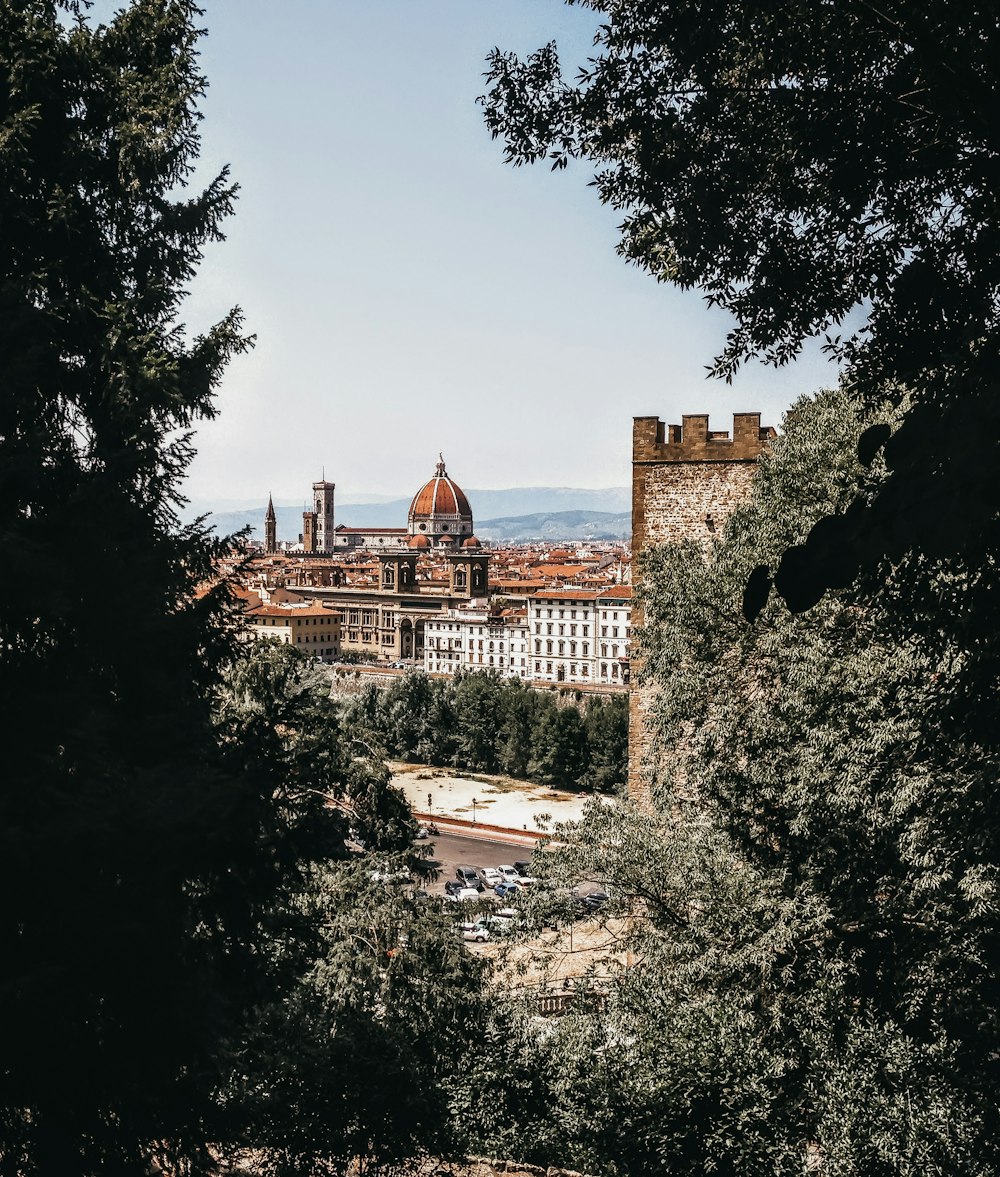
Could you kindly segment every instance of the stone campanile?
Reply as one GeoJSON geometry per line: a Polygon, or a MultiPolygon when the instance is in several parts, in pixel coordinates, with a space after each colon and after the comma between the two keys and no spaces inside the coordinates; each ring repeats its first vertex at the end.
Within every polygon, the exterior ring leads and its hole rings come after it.
{"type": "Polygon", "coordinates": [[[334,501],[335,483],[323,479],[313,483],[313,508],[311,513],[315,515],[314,534],[314,551],[319,552],[329,552],[335,549],[334,501]]]}
{"type": "MultiPolygon", "coordinates": [[[[758,459],[777,434],[773,427],[760,425],[760,413],[734,413],[732,433],[709,431],[709,415],[683,415],[681,425],[666,425],[657,417],[633,418],[632,539],[633,586],[639,589],[633,603],[633,631],[642,624],[641,588],[643,551],[654,545],[692,540],[707,545],[716,532],[720,532],[729,513],[747,496],[758,459]]],[[[631,798],[648,804],[651,775],[647,760],[650,741],[646,718],[654,697],[654,687],[643,682],[642,658],[640,649],[631,656],[628,790],[631,798]]]]}

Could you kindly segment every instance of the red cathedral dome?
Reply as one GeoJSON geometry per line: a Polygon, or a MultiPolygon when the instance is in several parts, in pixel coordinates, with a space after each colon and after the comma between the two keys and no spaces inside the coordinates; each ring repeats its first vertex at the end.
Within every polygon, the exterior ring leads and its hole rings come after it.
{"type": "Polygon", "coordinates": [[[411,517],[415,516],[428,517],[436,515],[468,516],[471,520],[471,509],[464,493],[446,473],[443,457],[437,465],[434,477],[419,490],[412,500],[409,513],[411,517]]]}
{"type": "Polygon", "coordinates": [[[427,535],[433,545],[439,544],[447,537],[459,542],[472,535],[473,525],[472,511],[465,493],[447,474],[443,455],[436,467],[435,474],[416,494],[411,503],[408,516],[408,531],[411,537],[427,535]]]}

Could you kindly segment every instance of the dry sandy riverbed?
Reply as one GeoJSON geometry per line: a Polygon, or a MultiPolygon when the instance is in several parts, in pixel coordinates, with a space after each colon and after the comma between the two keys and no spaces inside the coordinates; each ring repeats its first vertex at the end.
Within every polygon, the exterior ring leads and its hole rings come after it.
{"type": "Polygon", "coordinates": [[[561,791],[499,775],[460,775],[451,770],[396,762],[390,765],[393,771],[393,783],[403,791],[412,808],[417,812],[443,818],[452,817],[467,821],[475,820],[508,829],[534,831],[538,829],[537,820],[547,814],[553,823],[580,819],[589,794],[561,791]]]}

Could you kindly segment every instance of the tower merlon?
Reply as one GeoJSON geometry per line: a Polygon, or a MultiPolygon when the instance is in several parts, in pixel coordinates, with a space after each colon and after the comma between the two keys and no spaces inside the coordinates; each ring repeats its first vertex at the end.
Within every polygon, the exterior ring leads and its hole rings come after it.
{"type": "Polygon", "coordinates": [[[777,435],[773,426],[760,426],[760,412],[734,413],[732,435],[727,431],[709,431],[709,414],[684,414],[680,425],[674,424],[666,425],[657,417],[634,417],[633,422],[633,463],[737,461],[756,461],[767,446],[777,435]]]}

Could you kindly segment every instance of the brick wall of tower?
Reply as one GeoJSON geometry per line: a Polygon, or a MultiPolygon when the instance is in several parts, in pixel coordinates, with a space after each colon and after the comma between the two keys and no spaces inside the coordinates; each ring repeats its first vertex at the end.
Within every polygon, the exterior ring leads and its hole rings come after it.
{"type": "MultiPolygon", "coordinates": [[[[638,589],[633,605],[633,631],[642,624],[641,585],[642,580],[641,555],[650,546],[687,540],[708,544],[713,534],[721,533],[726,517],[748,494],[758,458],[777,433],[771,426],[760,426],[760,413],[735,413],[732,434],[709,430],[708,415],[685,415],[681,425],[665,425],[658,417],[636,417],[633,424],[632,540],[633,583],[638,589]]],[[[655,698],[655,688],[643,681],[641,646],[634,643],[631,659],[628,795],[646,805],[650,802],[650,770],[651,742],[648,717],[655,698]]]]}

